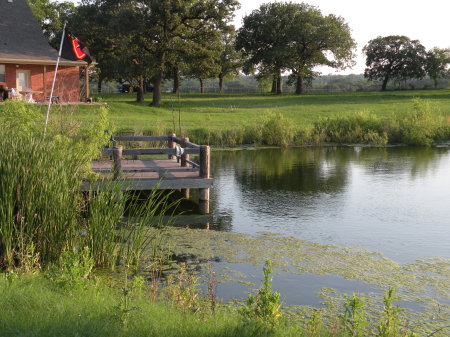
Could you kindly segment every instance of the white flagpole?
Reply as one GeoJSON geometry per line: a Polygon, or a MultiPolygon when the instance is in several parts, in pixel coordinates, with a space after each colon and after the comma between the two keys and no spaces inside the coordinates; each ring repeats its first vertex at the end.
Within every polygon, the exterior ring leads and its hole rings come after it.
{"type": "Polygon", "coordinates": [[[49,118],[49,116],[51,108],[52,100],[54,89],[57,73],[61,56],[62,52],[63,43],[64,43],[66,24],[67,26],[67,21],[65,21],[64,24],[62,35],[57,62],[55,68],[53,81],[50,94],[47,111],[44,129],[44,136],[45,138],[47,126],[49,118]]]}

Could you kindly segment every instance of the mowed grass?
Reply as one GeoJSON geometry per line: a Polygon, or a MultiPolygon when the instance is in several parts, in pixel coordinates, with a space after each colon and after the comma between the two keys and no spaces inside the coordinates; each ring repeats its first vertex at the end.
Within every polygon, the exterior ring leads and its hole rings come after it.
{"type": "MultiPolygon", "coordinates": [[[[387,120],[395,118],[401,118],[413,109],[413,98],[419,98],[430,101],[436,106],[435,113],[445,117],[450,117],[450,90],[423,91],[375,92],[349,93],[338,93],[295,95],[249,94],[183,94],[179,96],[171,94],[163,94],[163,104],[158,107],[150,106],[151,94],[146,94],[146,103],[135,103],[135,94],[111,94],[99,95],[102,101],[108,103],[110,109],[109,118],[117,130],[132,129],[138,133],[146,130],[165,129],[169,130],[173,129],[173,116],[175,119],[176,129],[179,130],[179,117],[181,117],[181,126],[183,131],[198,128],[206,128],[212,131],[219,130],[231,130],[247,126],[251,126],[260,121],[262,117],[268,113],[280,113],[292,121],[295,127],[310,125],[319,120],[327,117],[350,116],[360,112],[366,112],[387,120]]],[[[88,106],[82,106],[76,113],[77,117],[84,119],[90,119],[90,112],[92,108],[88,106]]]]}

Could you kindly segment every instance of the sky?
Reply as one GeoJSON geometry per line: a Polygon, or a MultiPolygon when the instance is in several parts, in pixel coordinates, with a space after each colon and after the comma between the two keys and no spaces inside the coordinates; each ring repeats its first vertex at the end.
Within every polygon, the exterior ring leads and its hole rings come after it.
{"type": "MultiPolygon", "coordinates": [[[[362,52],[362,48],[371,40],[379,36],[398,35],[404,35],[414,40],[419,40],[428,50],[434,47],[445,48],[450,47],[450,0],[304,0],[308,4],[318,7],[324,15],[332,14],[340,16],[348,23],[352,31],[352,35],[357,44],[357,51],[356,64],[353,68],[337,72],[333,69],[328,67],[321,67],[316,69],[325,75],[330,74],[360,74],[364,72],[365,64],[365,57],[362,52]]],[[[237,28],[242,25],[242,18],[254,10],[259,8],[261,4],[276,1],[268,0],[239,0],[242,6],[236,13],[234,23],[237,28]]],[[[291,0],[298,3],[302,0],[291,0]]],[[[74,0],[75,4],[80,1],[74,0]]]]}
{"type": "MultiPolygon", "coordinates": [[[[418,40],[428,49],[435,47],[445,48],[450,47],[450,0],[372,0],[307,0],[306,3],[318,7],[324,15],[333,14],[343,17],[352,30],[352,35],[357,44],[357,64],[351,69],[338,72],[328,67],[322,67],[318,70],[325,74],[356,74],[363,73],[365,65],[365,57],[362,53],[362,49],[368,41],[378,36],[397,35],[405,35],[414,40],[418,40]]],[[[236,27],[240,27],[244,16],[259,8],[260,4],[276,1],[264,0],[241,0],[241,9],[236,12],[234,23],[236,27]]],[[[303,2],[297,0],[291,2],[303,2]]]]}

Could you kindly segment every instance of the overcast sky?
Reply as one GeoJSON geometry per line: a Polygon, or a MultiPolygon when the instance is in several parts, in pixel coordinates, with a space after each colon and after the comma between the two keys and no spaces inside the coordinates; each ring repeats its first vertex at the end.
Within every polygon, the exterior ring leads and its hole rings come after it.
{"type": "MultiPolygon", "coordinates": [[[[450,0],[371,0],[309,0],[304,2],[319,8],[324,15],[331,14],[342,16],[352,29],[352,35],[358,45],[358,52],[357,64],[354,68],[340,73],[344,74],[355,73],[363,73],[365,58],[362,54],[361,50],[368,41],[378,36],[397,35],[405,35],[412,39],[418,39],[428,49],[435,47],[445,48],[450,47],[450,0]]],[[[236,27],[241,26],[242,17],[256,9],[262,4],[276,1],[266,0],[240,0],[241,8],[236,14],[235,23],[236,27]]],[[[323,74],[336,73],[333,69],[327,67],[319,69],[323,74]]],[[[292,2],[303,2],[297,0],[292,2]]]]}

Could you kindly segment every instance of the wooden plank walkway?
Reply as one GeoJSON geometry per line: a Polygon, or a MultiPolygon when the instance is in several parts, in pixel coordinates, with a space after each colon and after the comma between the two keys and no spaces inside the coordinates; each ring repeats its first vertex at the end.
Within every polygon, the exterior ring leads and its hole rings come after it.
{"type": "MultiPolygon", "coordinates": [[[[175,159],[146,159],[142,160],[121,160],[122,175],[122,182],[127,190],[148,190],[156,188],[163,189],[210,188],[213,184],[213,179],[209,178],[203,178],[199,176],[199,169],[191,166],[182,167],[175,159]]],[[[97,160],[92,162],[92,170],[106,177],[113,178],[113,168],[114,164],[112,160],[97,160]]],[[[90,183],[89,186],[94,185],[96,183],[90,183]]],[[[86,184],[85,188],[89,187],[86,184]]]]}
{"type": "Polygon", "coordinates": [[[110,138],[113,144],[112,148],[104,148],[103,155],[112,157],[112,160],[94,160],[91,166],[93,171],[107,179],[91,181],[84,181],[82,185],[82,191],[95,190],[112,187],[111,181],[120,186],[121,190],[129,190],[175,189],[184,191],[185,198],[189,199],[189,189],[199,189],[199,201],[208,203],[203,208],[209,212],[209,191],[214,182],[210,175],[210,147],[205,145],[199,145],[189,142],[189,138],[177,138],[175,134],[165,136],[120,136],[110,138]],[[140,148],[124,149],[122,145],[118,145],[119,142],[138,142],[167,142],[168,148],[140,148]],[[167,155],[167,159],[148,159],[152,155],[167,155]],[[199,163],[190,160],[190,155],[198,155],[199,163]],[[138,158],[143,155],[146,158],[138,158]]]}

